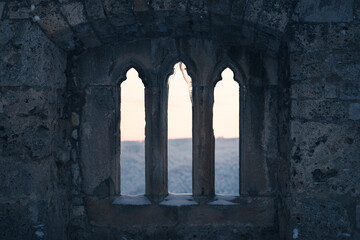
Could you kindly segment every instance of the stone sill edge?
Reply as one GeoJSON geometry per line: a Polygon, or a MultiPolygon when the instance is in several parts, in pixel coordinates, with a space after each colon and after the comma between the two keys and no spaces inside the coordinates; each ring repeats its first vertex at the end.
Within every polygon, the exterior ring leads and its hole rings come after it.
{"type": "Polygon", "coordinates": [[[212,197],[206,196],[199,197],[195,197],[190,194],[176,194],[170,193],[161,200],[162,201],[157,201],[152,199],[145,195],[124,195],[118,196],[112,199],[112,205],[137,206],[159,205],[162,206],[179,207],[201,205],[225,206],[238,205],[246,205],[250,203],[256,202],[267,199],[267,200],[274,197],[270,196],[244,196],[222,195],[216,195],[212,197]]]}

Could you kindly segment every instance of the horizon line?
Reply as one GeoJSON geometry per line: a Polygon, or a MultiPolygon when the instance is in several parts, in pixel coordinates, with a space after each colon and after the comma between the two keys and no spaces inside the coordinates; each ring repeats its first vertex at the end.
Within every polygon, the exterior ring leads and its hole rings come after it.
{"type": "MultiPolygon", "coordinates": [[[[139,140],[121,140],[121,142],[144,142],[145,140],[146,139],[143,139],[139,140]]],[[[239,139],[239,137],[225,137],[219,136],[221,137],[215,137],[215,139],[239,139]]],[[[168,138],[168,140],[181,140],[192,139],[191,137],[187,138],[186,137],[184,138],[168,138]]]]}

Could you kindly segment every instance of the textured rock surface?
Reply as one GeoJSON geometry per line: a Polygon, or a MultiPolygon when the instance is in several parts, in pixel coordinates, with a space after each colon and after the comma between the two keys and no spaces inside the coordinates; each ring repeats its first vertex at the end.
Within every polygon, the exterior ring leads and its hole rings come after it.
{"type": "MultiPolygon", "coordinates": [[[[71,0],[0,1],[0,239],[92,239],[129,237],[187,239],[218,237],[253,239],[265,239],[270,236],[283,239],[360,239],[360,174],[360,0],[303,0],[199,1],[177,0],[157,1],[71,0]],[[245,226],[207,228],[203,226],[192,226],[189,231],[184,224],[174,228],[153,227],[148,229],[136,227],[120,232],[109,228],[89,225],[84,197],[94,195],[104,197],[116,192],[116,171],[106,158],[114,155],[115,137],[109,133],[109,129],[117,129],[117,111],[113,110],[118,100],[114,83],[125,77],[124,69],[135,66],[148,89],[147,93],[151,98],[152,115],[147,123],[151,130],[152,158],[163,160],[151,162],[155,168],[164,166],[165,135],[161,135],[166,122],[166,115],[160,115],[166,106],[161,80],[180,59],[186,62],[190,76],[195,73],[194,101],[200,103],[212,97],[204,86],[215,79],[218,68],[230,66],[238,79],[249,78],[247,98],[251,103],[244,114],[251,123],[244,128],[244,134],[251,136],[245,140],[246,155],[254,159],[251,172],[244,173],[245,185],[255,183],[241,194],[271,194],[275,197],[277,213],[272,227],[255,229],[245,226]],[[86,144],[96,142],[99,148],[95,149],[86,144]],[[129,58],[130,63],[121,66],[129,58]]],[[[211,149],[211,132],[199,130],[203,122],[194,122],[195,132],[201,136],[196,143],[195,156],[205,156],[211,149]]],[[[151,190],[157,192],[166,187],[166,172],[162,172],[151,190]]],[[[196,109],[196,118],[210,119],[211,105],[196,109]]],[[[204,164],[205,173],[211,170],[211,165],[204,164]]]]}
{"type": "Polygon", "coordinates": [[[56,159],[55,154],[61,148],[66,148],[62,136],[61,120],[64,116],[64,97],[66,78],[64,73],[66,66],[66,54],[52,43],[42,32],[38,26],[28,21],[21,21],[1,20],[0,25],[1,32],[0,49],[0,157],[0,233],[0,239],[39,239],[37,235],[43,235],[50,239],[63,239],[67,236],[64,230],[66,228],[68,213],[67,193],[68,189],[64,188],[67,174],[64,159],[56,159]]]}
{"type": "Polygon", "coordinates": [[[290,78],[292,83],[291,138],[292,144],[290,170],[290,182],[291,202],[287,202],[290,210],[291,221],[288,238],[292,237],[292,230],[297,229],[299,239],[358,239],[359,231],[355,229],[356,223],[356,217],[355,210],[359,200],[359,162],[360,150],[358,113],[359,95],[358,87],[359,81],[359,48],[356,42],[360,39],[358,31],[359,23],[353,16],[353,1],[338,2],[324,1],[300,1],[295,10],[293,18],[297,22],[291,25],[293,36],[290,42],[290,78]],[[332,22],[331,26],[324,23],[332,22]]]}

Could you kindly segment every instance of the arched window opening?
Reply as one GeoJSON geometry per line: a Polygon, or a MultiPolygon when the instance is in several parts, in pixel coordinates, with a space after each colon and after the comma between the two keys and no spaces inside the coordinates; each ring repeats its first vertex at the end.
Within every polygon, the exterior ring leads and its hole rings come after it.
{"type": "Polygon", "coordinates": [[[121,143],[120,163],[121,167],[121,195],[136,195],[145,193],[145,142],[144,144],[145,136],[145,111],[144,90],[144,86],[141,80],[138,76],[138,72],[132,67],[126,74],[127,79],[121,83],[121,102],[120,106],[121,116],[120,121],[121,143]]]}
{"type": "Polygon", "coordinates": [[[214,92],[213,123],[215,139],[215,194],[239,195],[239,124],[239,84],[235,81],[233,72],[227,67],[221,74],[222,80],[217,83],[214,92]]]}
{"type": "Polygon", "coordinates": [[[174,65],[174,74],[169,77],[168,82],[169,87],[168,102],[168,191],[174,193],[192,193],[192,98],[192,85],[191,78],[187,73],[185,64],[181,62],[174,65]]]}

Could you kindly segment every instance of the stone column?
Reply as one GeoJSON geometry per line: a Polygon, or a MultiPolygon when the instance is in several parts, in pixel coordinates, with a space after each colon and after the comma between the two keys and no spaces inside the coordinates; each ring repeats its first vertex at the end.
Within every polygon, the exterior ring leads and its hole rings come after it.
{"type": "Polygon", "coordinates": [[[118,97],[116,88],[112,86],[91,86],[86,89],[85,103],[83,107],[81,116],[80,139],[81,157],[79,161],[83,178],[83,190],[85,194],[99,196],[110,196],[119,193],[120,188],[119,173],[119,160],[117,152],[118,142],[116,135],[118,121],[115,116],[115,111],[114,111],[118,97]]]}
{"type": "Polygon", "coordinates": [[[167,129],[166,114],[167,110],[166,91],[161,87],[149,86],[145,88],[145,100],[146,122],[145,154],[146,170],[145,176],[146,180],[146,195],[155,197],[160,196],[164,196],[168,193],[167,174],[167,129]]]}
{"type": "Polygon", "coordinates": [[[242,162],[244,158],[243,153],[244,155],[244,150],[243,152],[242,148],[244,145],[243,128],[244,130],[244,113],[245,93],[245,87],[239,84],[239,187],[238,194],[241,195],[242,191],[242,162]]]}
{"type": "Polygon", "coordinates": [[[120,127],[121,117],[121,87],[119,84],[115,89],[116,96],[115,99],[115,147],[115,158],[113,162],[112,160],[111,172],[111,176],[113,180],[114,178],[115,192],[116,196],[121,194],[121,161],[120,157],[121,149],[121,131],[120,127]]]}
{"type": "Polygon", "coordinates": [[[214,135],[212,126],[213,118],[213,104],[214,100],[213,93],[213,87],[209,86],[194,86],[192,94],[193,96],[193,194],[196,196],[203,196],[214,195],[214,135]]]}
{"type": "Polygon", "coordinates": [[[249,195],[254,196],[267,194],[269,191],[267,169],[264,148],[264,119],[265,119],[264,112],[264,87],[257,87],[249,85],[245,94],[241,98],[244,102],[242,105],[244,109],[242,111],[241,144],[242,142],[241,151],[241,163],[240,168],[241,172],[240,177],[240,195],[249,195]]]}

